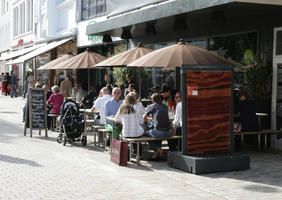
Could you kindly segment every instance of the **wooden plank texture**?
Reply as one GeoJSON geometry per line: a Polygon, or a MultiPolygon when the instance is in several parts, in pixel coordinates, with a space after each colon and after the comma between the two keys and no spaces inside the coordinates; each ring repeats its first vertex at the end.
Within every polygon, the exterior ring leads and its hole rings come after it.
{"type": "Polygon", "coordinates": [[[231,122],[230,124],[231,106],[231,94],[232,72],[210,71],[199,72],[197,71],[187,71],[186,76],[186,95],[187,131],[187,154],[200,154],[220,152],[230,152],[230,130],[231,122]]]}

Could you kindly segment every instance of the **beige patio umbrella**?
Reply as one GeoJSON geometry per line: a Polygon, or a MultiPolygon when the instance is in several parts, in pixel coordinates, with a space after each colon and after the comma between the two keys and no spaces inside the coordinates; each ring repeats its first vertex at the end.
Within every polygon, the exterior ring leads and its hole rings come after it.
{"type": "Polygon", "coordinates": [[[94,68],[94,65],[106,59],[107,58],[103,56],[93,52],[90,52],[89,49],[85,49],[87,50],[75,56],[74,56],[71,58],[58,65],[53,67],[52,69],[88,69],[88,90],[90,90],[90,77],[89,70],[90,68],[94,68]]]}
{"type": "MultiPolygon", "coordinates": [[[[142,57],[147,54],[152,52],[153,50],[146,48],[141,44],[143,43],[138,43],[138,45],[134,48],[128,50],[116,55],[109,58],[95,65],[94,67],[123,67],[132,62],[142,57]]],[[[141,68],[139,68],[139,95],[141,95],[141,68]]]]}
{"type": "Polygon", "coordinates": [[[39,67],[37,70],[49,70],[65,61],[73,57],[75,55],[69,54],[65,54],[57,58],[56,59],[49,62],[44,65],[39,67]]]}
{"type": "Polygon", "coordinates": [[[207,50],[200,48],[187,44],[181,40],[176,44],[160,49],[148,54],[133,62],[128,64],[127,66],[131,66],[156,67],[163,67],[169,69],[173,69],[176,67],[180,67],[184,64],[197,65],[234,65],[226,59],[207,50]]]}
{"type": "Polygon", "coordinates": [[[132,62],[153,51],[153,50],[146,48],[141,44],[143,43],[138,43],[138,45],[134,48],[128,50],[116,55],[109,58],[95,65],[95,67],[123,67],[132,62]]]}
{"type": "Polygon", "coordinates": [[[85,69],[94,68],[94,65],[106,59],[107,58],[103,56],[93,52],[90,52],[89,49],[85,49],[87,50],[75,56],[54,67],[51,69],[85,69]]]}

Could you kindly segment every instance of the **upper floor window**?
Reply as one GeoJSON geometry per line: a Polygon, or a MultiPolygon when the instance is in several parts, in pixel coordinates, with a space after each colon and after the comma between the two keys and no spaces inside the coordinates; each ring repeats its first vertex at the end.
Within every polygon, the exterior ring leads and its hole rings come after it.
{"type": "Polygon", "coordinates": [[[5,0],[1,0],[1,4],[0,11],[1,16],[3,16],[6,12],[6,4],[5,0]]]}
{"type": "Polygon", "coordinates": [[[82,7],[81,14],[81,19],[83,20],[87,19],[104,15],[106,12],[106,0],[82,0],[82,4],[81,9],[82,7]]]}
{"type": "Polygon", "coordinates": [[[33,7],[32,0],[26,0],[24,1],[13,8],[13,36],[15,37],[24,34],[24,33],[32,31],[33,25],[33,7]]]}

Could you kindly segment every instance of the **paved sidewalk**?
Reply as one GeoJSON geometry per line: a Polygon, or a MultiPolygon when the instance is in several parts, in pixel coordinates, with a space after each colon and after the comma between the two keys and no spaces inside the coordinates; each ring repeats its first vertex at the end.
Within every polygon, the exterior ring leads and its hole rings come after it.
{"type": "Polygon", "coordinates": [[[275,200],[282,199],[282,154],[251,152],[251,169],[243,171],[229,172],[200,175],[194,175],[168,167],[165,162],[155,163],[142,162],[143,166],[138,166],[131,164],[127,167],[120,167],[111,162],[109,154],[104,152],[100,149],[95,148],[90,144],[86,147],[82,147],[80,143],[64,147],[56,142],[57,133],[49,132],[49,137],[39,136],[35,130],[32,138],[23,136],[22,109],[24,101],[21,97],[12,99],[5,96],[0,96],[0,199],[37,199],[96,200],[108,199],[119,200],[130,200],[137,199],[156,200],[161,199],[168,200],[223,200],[256,199],[275,200]]]}

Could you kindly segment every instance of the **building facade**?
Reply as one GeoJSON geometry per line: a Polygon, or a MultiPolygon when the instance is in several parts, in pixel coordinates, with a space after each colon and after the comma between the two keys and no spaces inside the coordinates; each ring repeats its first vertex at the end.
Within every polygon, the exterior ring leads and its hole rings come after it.
{"type": "MultiPolygon", "coordinates": [[[[0,5],[0,54],[4,56],[9,49],[11,45],[11,13],[12,15],[11,8],[11,1],[7,0],[1,0],[0,3],[1,7],[0,5]]],[[[0,72],[7,72],[9,71],[8,67],[5,67],[5,61],[0,61],[0,72]]]]}
{"type": "MultiPolygon", "coordinates": [[[[86,35],[86,27],[90,24],[98,23],[107,19],[106,14],[107,16],[107,0],[82,0],[77,2],[77,15],[76,13],[78,30],[77,35],[77,44],[78,52],[83,52],[87,48],[95,52],[107,57],[126,50],[126,42],[119,37],[111,37],[110,41],[104,40],[102,35],[86,35]]],[[[94,69],[90,71],[91,77],[95,77],[91,81],[90,85],[93,87],[96,87],[106,81],[104,78],[107,73],[109,78],[111,73],[110,69],[102,69],[104,70],[98,69],[98,70],[94,69]]],[[[85,72],[81,71],[79,76],[84,76],[89,72],[85,72]]]]}
{"type": "MultiPolygon", "coordinates": [[[[3,21],[10,24],[10,31],[9,35],[10,43],[6,45],[7,53],[1,55],[0,59],[5,67],[5,71],[15,71],[20,79],[19,84],[19,91],[23,91],[24,80],[28,71],[33,71],[36,80],[44,82],[47,82],[48,76],[50,76],[50,72],[38,72],[37,68],[60,55],[72,51],[75,55],[77,50],[76,45],[77,24],[76,21],[76,0],[14,0],[12,1],[5,1],[10,3],[10,14],[3,21]],[[74,40],[66,39],[67,38],[75,39],[74,40]],[[61,42],[64,38],[65,40],[61,42]]],[[[52,72],[53,76],[55,72],[52,72]]]]}
{"type": "MultiPolygon", "coordinates": [[[[271,108],[262,111],[268,112],[271,119],[269,124],[269,128],[278,129],[282,129],[281,122],[282,105],[281,90],[281,66],[282,60],[281,56],[282,10],[282,2],[278,0],[195,0],[188,1],[184,0],[163,0],[131,1],[123,1],[123,4],[113,0],[107,0],[107,19],[99,23],[89,24],[86,28],[87,35],[101,35],[120,36],[126,33],[130,33],[133,43],[143,42],[148,47],[156,49],[160,46],[165,46],[176,42],[181,38],[190,43],[212,51],[243,65],[248,65],[252,62],[262,62],[272,66],[273,75],[271,108]]],[[[244,86],[242,82],[235,86],[244,86]]]]}

